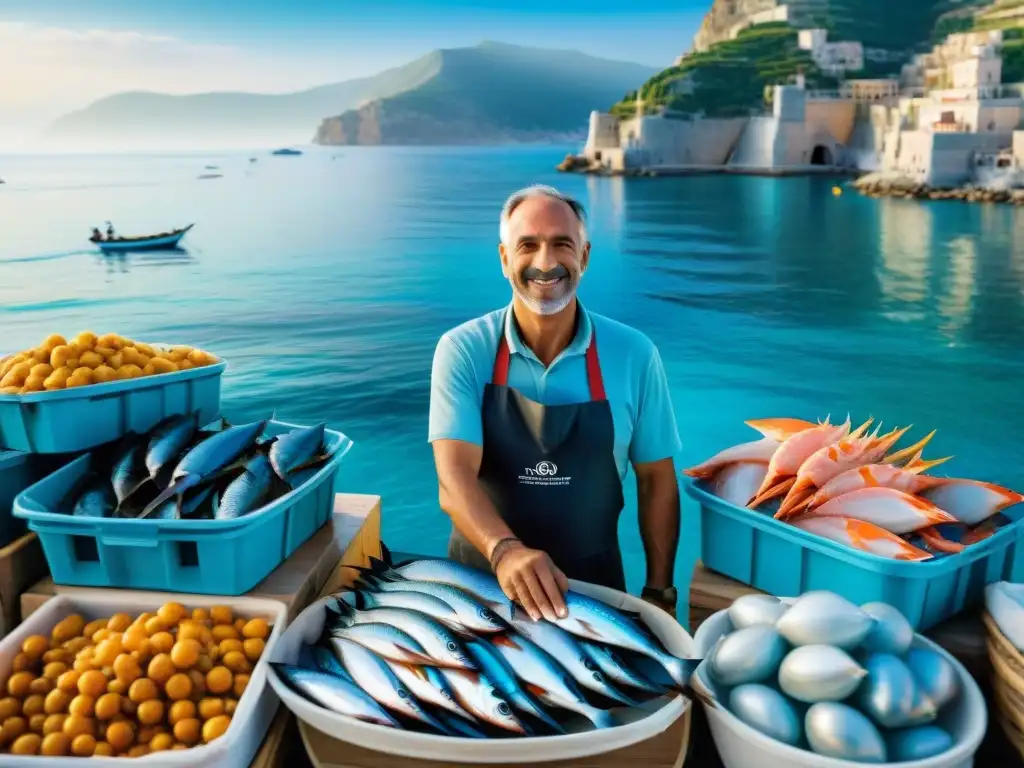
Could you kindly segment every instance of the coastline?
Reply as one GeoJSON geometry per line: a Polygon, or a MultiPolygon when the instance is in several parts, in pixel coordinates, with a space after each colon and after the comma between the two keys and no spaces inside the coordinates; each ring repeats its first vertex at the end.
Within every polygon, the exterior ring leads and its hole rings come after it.
{"type": "Polygon", "coordinates": [[[915,179],[897,174],[875,172],[860,177],[851,185],[865,197],[942,201],[956,201],[972,203],[994,203],[1016,205],[1024,205],[1024,189],[1016,188],[998,188],[969,184],[955,187],[933,186],[915,179]]]}
{"type": "Polygon", "coordinates": [[[613,169],[590,162],[584,157],[570,154],[554,168],[559,172],[598,176],[619,177],[643,177],[717,175],[733,175],[771,177],[814,176],[859,176],[861,172],[853,169],[831,166],[814,165],[765,168],[746,166],[720,165],[667,165],[621,169],[613,169]]]}

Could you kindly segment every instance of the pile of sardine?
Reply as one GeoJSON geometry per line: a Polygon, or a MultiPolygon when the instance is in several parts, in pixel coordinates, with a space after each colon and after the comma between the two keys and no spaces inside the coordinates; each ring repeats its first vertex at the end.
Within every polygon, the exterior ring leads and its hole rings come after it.
{"type": "Polygon", "coordinates": [[[170,417],[145,435],[131,435],[111,451],[94,451],[92,469],[67,500],[72,516],[150,519],[235,519],[260,509],[308,481],[331,456],[325,447],[325,424],[299,428],[269,439],[263,436],[269,420],[234,426],[223,423],[200,429],[196,414],[170,417]]]}
{"type": "Polygon", "coordinates": [[[470,738],[566,734],[567,724],[580,715],[598,729],[619,725],[612,708],[639,705],[678,690],[687,690],[690,676],[700,660],[679,658],[669,653],[635,614],[624,612],[593,598],[571,591],[566,595],[567,618],[535,621],[506,597],[492,574],[445,559],[417,559],[397,568],[376,559],[351,592],[339,593],[328,605],[323,635],[316,644],[304,646],[296,664],[271,664],[282,680],[311,701],[337,714],[388,727],[470,738]]]}

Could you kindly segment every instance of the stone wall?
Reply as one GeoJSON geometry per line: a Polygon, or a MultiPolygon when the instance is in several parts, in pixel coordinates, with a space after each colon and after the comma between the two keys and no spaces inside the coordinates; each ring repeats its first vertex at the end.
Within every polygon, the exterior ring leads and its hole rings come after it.
{"type": "MultiPolygon", "coordinates": [[[[634,140],[628,143],[630,153],[627,162],[643,166],[717,166],[724,165],[748,118],[709,119],[679,119],[646,117],[637,122],[634,140]]],[[[628,140],[628,132],[624,137],[628,140]]]]}
{"type": "Polygon", "coordinates": [[[590,117],[588,135],[584,153],[588,155],[595,150],[620,147],[619,124],[619,119],[613,115],[592,110],[590,117]]]}
{"type": "Polygon", "coordinates": [[[930,185],[938,187],[953,187],[962,185],[972,180],[975,174],[974,156],[976,152],[996,152],[1012,145],[1013,137],[1010,133],[1000,134],[991,133],[977,134],[953,133],[943,134],[934,134],[930,170],[926,180],[930,185]]]}

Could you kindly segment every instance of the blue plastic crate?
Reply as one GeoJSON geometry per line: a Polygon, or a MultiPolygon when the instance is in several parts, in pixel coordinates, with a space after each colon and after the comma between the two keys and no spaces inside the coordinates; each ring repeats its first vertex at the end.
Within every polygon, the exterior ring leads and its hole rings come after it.
{"type": "MultiPolygon", "coordinates": [[[[156,590],[202,594],[241,595],[253,588],[320,528],[332,515],[335,482],[342,459],[352,441],[340,432],[326,430],[325,443],[334,456],[304,484],[260,510],[234,520],[150,520],[74,517],[61,510],[67,496],[90,470],[94,454],[84,455],[17,495],[13,514],[27,520],[29,528],[38,534],[55,583],[65,585],[156,590]]],[[[297,426],[271,420],[266,433],[274,437],[297,426]]]]}
{"type": "Polygon", "coordinates": [[[67,462],[72,457],[62,456],[40,456],[13,451],[0,451],[0,547],[4,547],[25,533],[27,529],[26,522],[13,515],[13,504],[17,495],[67,462]]]}
{"type": "Polygon", "coordinates": [[[983,599],[985,585],[996,581],[1024,582],[1024,504],[1003,511],[1013,522],[961,552],[919,562],[900,561],[861,552],[804,531],[764,513],[730,504],[706,491],[699,481],[686,481],[686,492],[699,503],[701,519],[701,561],[707,568],[776,596],[797,596],[811,590],[828,590],[839,594],[857,604],[874,601],[887,602],[901,611],[918,632],[928,629],[983,599]]]}
{"type": "Polygon", "coordinates": [[[68,389],[15,395],[0,395],[0,448],[33,453],[67,453],[84,451],[116,440],[131,432],[145,433],[169,416],[195,412],[200,413],[200,423],[212,422],[219,414],[222,373],[228,364],[221,362],[212,365],[181,371],[68,389]]]}

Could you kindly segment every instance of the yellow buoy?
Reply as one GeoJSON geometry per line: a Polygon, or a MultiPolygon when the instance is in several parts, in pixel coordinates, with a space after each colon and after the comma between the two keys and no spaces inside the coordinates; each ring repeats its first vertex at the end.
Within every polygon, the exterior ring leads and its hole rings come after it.
{"type": "Polygon", "coordinates": [[[842,193],[842,189],[838,186],[833,186],[832,191],[833,195],[837,197],[841,195],[842,193]]]}

